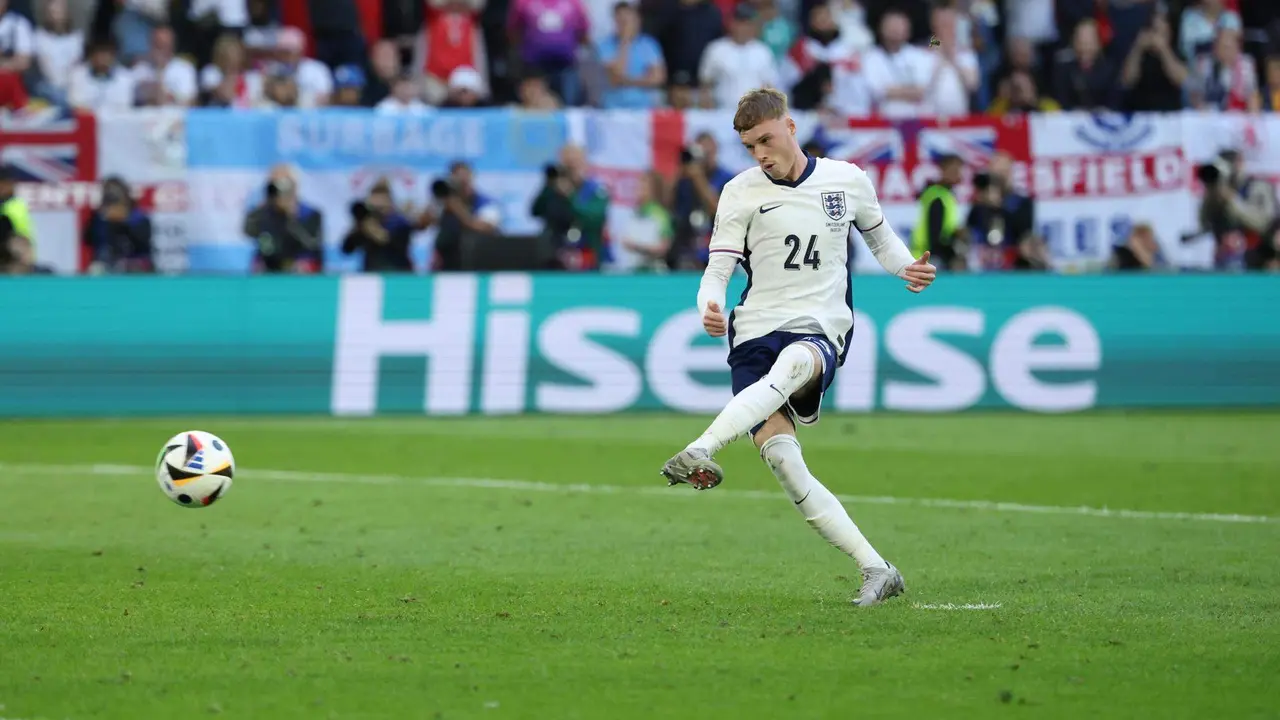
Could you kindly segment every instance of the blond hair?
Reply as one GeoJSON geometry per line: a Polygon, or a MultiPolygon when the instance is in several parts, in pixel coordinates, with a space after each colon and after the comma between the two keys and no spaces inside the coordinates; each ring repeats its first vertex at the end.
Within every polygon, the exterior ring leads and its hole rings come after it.
{"type": "Polygon", "coordinates": [[[763,122],[785,118],[788,114],[788,102],[785,94],[775,88],[761,88],[746,92],[739,100],[733,122],[734,130],[740,134],[748,131],[763,122]]]}

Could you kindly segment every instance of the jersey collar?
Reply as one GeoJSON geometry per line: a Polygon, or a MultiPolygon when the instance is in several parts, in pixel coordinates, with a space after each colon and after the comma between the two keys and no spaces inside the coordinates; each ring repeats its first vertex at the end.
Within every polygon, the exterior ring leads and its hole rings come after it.
{"type": "Polygon", "coordinates": [[[773,184],[792,188],[797,187],[803,183],[813,172],[816,166],[816,157],[806,155],[807,161],[806,166],[801,175],[794,181],[774,179],[766,173],[766,176],[773,184]]]}

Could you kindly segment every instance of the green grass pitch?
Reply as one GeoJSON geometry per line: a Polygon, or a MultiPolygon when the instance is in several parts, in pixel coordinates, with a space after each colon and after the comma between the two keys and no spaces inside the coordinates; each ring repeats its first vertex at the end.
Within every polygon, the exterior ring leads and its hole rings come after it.
{"type": "Polygon", "coordinates": [[[707,419],[670,416],[478,419],[179,418],[164,421],[0,421],[0,717],[7,718],[699,718],[1276,718],[1280,706],[1280,413],[1167,413],[1042,416],[1007,414],[830,416],[800,437],[814,473],[842,497],[867,535],[905,574],[908,594],[869,611],[851,607],[857,567],[808,528],[746,441],[722,453],[728,480],[710,493],[663,486],[661,462],[704,428],[707,419]],[[148,467],[165,438],[190,428],[222,435],[236,453],[239,472],[229,495],[207,510],[181,509],[162,496],[148,467]]]}

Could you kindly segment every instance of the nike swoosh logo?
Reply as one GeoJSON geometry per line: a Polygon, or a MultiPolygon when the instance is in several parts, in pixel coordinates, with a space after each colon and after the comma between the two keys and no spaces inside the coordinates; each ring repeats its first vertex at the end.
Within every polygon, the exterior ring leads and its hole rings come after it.
{"type": "Polygon", "coordinates": [[[764,214],[781,207],[782,203],[779,203],[774,205],[766,207],[767,206],[761,206],[759,210],[760,214],[764,214]]]}
{"type": "Polygon", "coordinates": [[[794,504],[798,506],[799,505],[805,501],[809,496],[811,492],[811,489],[801,500],[795,501],[794,500],[794,504]]]}

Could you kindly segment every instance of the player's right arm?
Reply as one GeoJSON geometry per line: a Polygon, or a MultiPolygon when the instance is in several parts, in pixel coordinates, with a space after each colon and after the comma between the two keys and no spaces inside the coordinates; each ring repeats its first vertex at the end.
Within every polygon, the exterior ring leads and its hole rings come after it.
{"type": "Polygon", "coordinates": [[[705,328],[710,335],[718,337],[727,333],[727,322],[724,315],[725,295],[728,283],[737,264],[745,259],[747,231],[753,210],[743,202],[741,189],[735,183],[731,182],[724,187],[718,204],[709,247],[709,259],[702,278],[697,298],[697,306],[705,328]]]}

